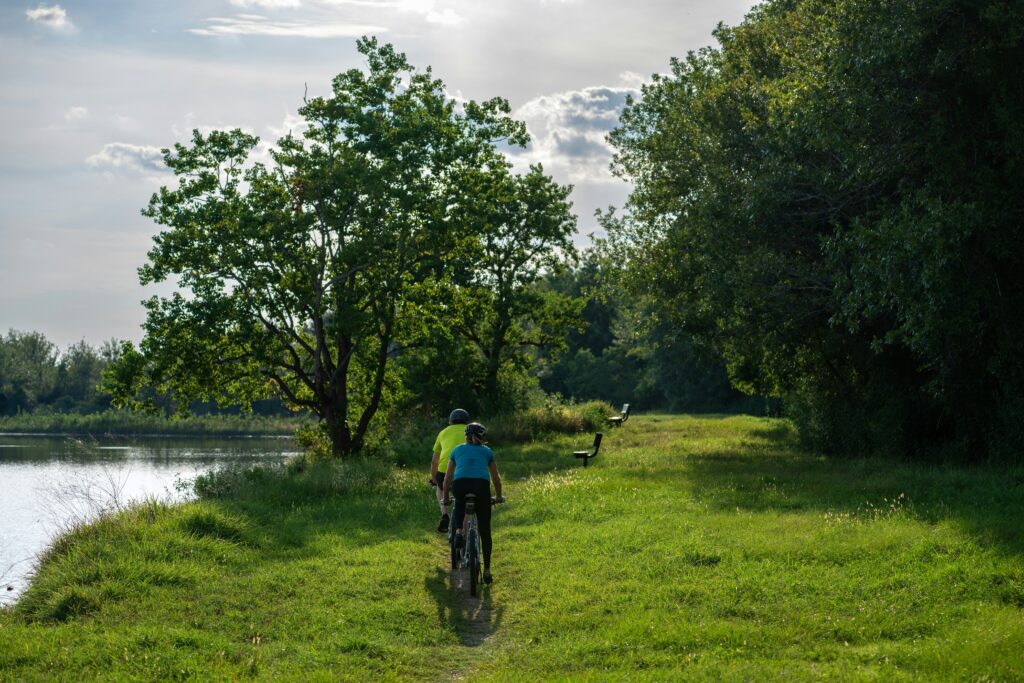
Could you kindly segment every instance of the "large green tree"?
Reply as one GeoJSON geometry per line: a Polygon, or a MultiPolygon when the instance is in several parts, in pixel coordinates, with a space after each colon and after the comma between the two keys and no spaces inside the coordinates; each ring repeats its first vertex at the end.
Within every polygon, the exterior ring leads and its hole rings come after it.
{"type": "Polygon", "coordinates": [[[673,61],[671,74],[657,78],[627,110],[612,138],[618,149],[617,170],[637,184],[617,236],[631,253],[635,286],[661,302],[664,317],[727,358],[734,383],[744,388],[787,398],[807,435],[835,451],[954,442],[978,455],[1022,441],[1024,371],[1019,313],[1024,305],[1024,236],[1020,217],[1024,212],[1023,6],[999,1],[773,0],[757,7],[740,26],[715,31],[720,44],[673,61]]]}
{"type": "Polygon", "coordinates": [[[555,183],[538,164],[524,174],[512,174],[506,164],[497,162],[485,173],[479,174],[472,188],[473,201],[468,207],[467,223],[476,223],[481,237],[476,250],[468,255],[474,266],[467,270],[468,279],[461,291],[457,331],[476,346],[483,359],[483,404],[492,410],[503,408],[499,387],[499,374],[505,365],[522,368],[529,358],[528,351],[564,346],[567,333],[574,326],[582,325],[581,311],[585,301],[539,285],[541,276],[559,271],[575,260],[576,251],[572,241],[577,222],[568,198],[572,188],[555,183]]]}
{"type": "Polygon", "coordinates": [[[545,286],[544,279],[563,270],[577,258],[572,239],[577,224],[568,197],[572,187],[556,184],[538,165],[518,175],[504,158],[498,157],[464,179],[468,202],[460,207],[458,221],[475,238],[464,243],[465,249],[449,262],[452,287],[444,294],[445,320],[424,343],[404,354],[400,365],[406,373],[409,406],[434,411],[446,411],[456,404],[475,412],[500,412],[522,407],[540,392],[535,378],[529,375],[539,351],[552,353],[565,346],[567,334],[582,323],[583,298],[545,286]]]}
{"type": "Polygon", "coordinates": [[[145,337],[138,352],[128,349],[107,383],[123,403],[131,401],[141,387],[154,385],[188,399],[214,399],[223,403],[248,402],[274,393],[320,417],[338,457],[359,451],[392,383],[390,358],[439,323],[441,294],[451,273],[449,262],[475,235],[455,220],[469,201],[465,179],[495,161],[495,142],[525,143],[525,126],[508,118],[508,103],[500,99],[458,107],[429,69],[420,72],[390,46],[365,38],[357,44],[368,65],[336,76],[330,96],[310,99],[299,110],[306,127],[301,135],[288,134],[270,151],[271,164],[251,160],[259,140],[239,130],[194,135],[191,144],[164,151],[165,164],[177,175],[178,186],[161,188],[143,213],[168,229],[158,235],[140,276],[144,285],[176,278],[180,293],[148,300],[145,337]]]}

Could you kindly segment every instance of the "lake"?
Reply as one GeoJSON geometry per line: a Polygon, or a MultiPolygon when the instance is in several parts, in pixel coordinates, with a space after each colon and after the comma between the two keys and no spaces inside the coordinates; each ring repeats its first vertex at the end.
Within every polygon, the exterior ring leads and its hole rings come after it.
{"type": "Polygon", "coordinates": [[[9,604],[25,589],[27,576],[36,558],[62,529],[80,520],[92,518],[102,509],[153,496],[168,500],[182,499],[185,495],[174,484],[193,478],[196,474],[222,465],[279,463],[297,451],[291,438],[164,438],[84,438],[0,434],[0,604],[9,604]]]}

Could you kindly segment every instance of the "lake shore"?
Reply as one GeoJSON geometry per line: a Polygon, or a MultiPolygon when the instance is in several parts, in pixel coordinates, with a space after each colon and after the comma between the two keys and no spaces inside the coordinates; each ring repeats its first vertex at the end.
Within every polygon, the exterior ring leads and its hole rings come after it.
{"type": "Polygon", "coordinates": [[[109,410],[100,413],[86,414],[62,413],[31,413],[0,417],[0,434],[20,435],[41,434],[83,437],[104,435],[137,437],[220,436],[291,436],[299,427],[313,423],[312,418],[247,415],[203,415],[183,417],[170,417],[123,411],[109,410]]]}
{"type": "Polygon", "coordinates": [[[131,506],[134,501],[157,499],[165,501],[182,500],[191,489],[187,483],[197,475],[218,467],[250,467],[255,464],[279,463],[298,453],[292,439],[286,436],[208,436],[192,435],[164,437],[112,436],[71,437],[47,434],[0,435],[0,605],[12,602],[25,589],[38,558],[58,535],[106,513],[131,506]]]}

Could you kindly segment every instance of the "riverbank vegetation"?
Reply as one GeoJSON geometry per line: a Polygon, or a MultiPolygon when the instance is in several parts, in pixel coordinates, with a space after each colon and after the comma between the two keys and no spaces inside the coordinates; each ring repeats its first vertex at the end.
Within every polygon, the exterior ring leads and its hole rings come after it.
{"type": "Polygon", "coordinates": [[[789,680],[1020,680],[1019,653],[1024,645],[1024,545],[1017,522],[1024,514],[1024,473],[1016,466],[939,467],[873,458],[829,460],[801,449],[790,423],[771,419],[650,416],[608,433],[602,454],[585,470],[570,456],[585,438],[564,436],[497,448],[510,502],[495,512],[495,582],[478,602],[451,588],[443,539],[434,531],[436,504],[420,469],[394,467],[372,458],[222,472],[199,479],[200,500],[175,507],[149,502],[61,537],[43,559],[35,579],[15,609],[0,612],[0,673],[12,679],[78,677],[97,679],[274,678],[287,680],[628,678],[632,680],[785,678],[789,680]]]}
{"type": "Polygon", "coordinates": [[[247,414],[193,415],[186,417],[171,417],[160,414],[149,414],[109,409],[101,412],[84,414],[70,413],[24,413],[12,416],[0,416],[0,433],[36,433],[40,434],[150,436],[154,435],[195,436],[250,436],[291,435],[298,429],[312,425],[314,421],[309,417],[267,416],[247,414]]]}

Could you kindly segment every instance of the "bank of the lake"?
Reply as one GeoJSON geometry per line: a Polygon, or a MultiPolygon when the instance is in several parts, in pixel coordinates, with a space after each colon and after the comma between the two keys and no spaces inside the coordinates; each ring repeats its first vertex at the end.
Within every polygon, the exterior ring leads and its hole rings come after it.
{"type": "Polygon", "coordinates": [[[105,519],[64,538],[52,549],[16,610],[0,613],[0,678],[259,678],[295,680],[442,679],[469,677],[480,680],[573,679],[1019,680],[1024,639],[1024,540],[1024,469],[995,467],[945,468],[870,459],[832,461],[801,451],[785,422],[743,417],[709,419],[649,416],[608,431],[602,454],[584,470],[569,454],[590,438],[562,436],[497,450],[510,503],[495,512],[495,583],[478,602],[452,590],[424,468],[402,469],[371,461],[298,470],[267,468],[206,479],[204,500],[175,506],[150,504],[105,519]]]}
{"type": "Polygon", "coordinates": [[[284,416],[269,416],[238,414],[200,415],[181,417],[116,410],[88,414],[35,412],[0,417],[0,433],[33,434],[54,434],[76,436],[120,435],[125,436],[275,436],[291,435],[299,427],[312,422],[312,418],[284,416]]]}
{"type": "Polygon", "coordinates": [[[278,463],[295,454],[297,448],[291,438],[274,436],[218,437],[205,436],[149,437],[102,436],[98,437],[66,437],[50,435],[18,435],[0,434],[0,605],[13,601],[25,586],[35,559],[61,531],[91,518],[101,511],[118,509],[141,499],[177,500],[182,498],[181,485],[197,474],[215,467],[278,463]]]}

